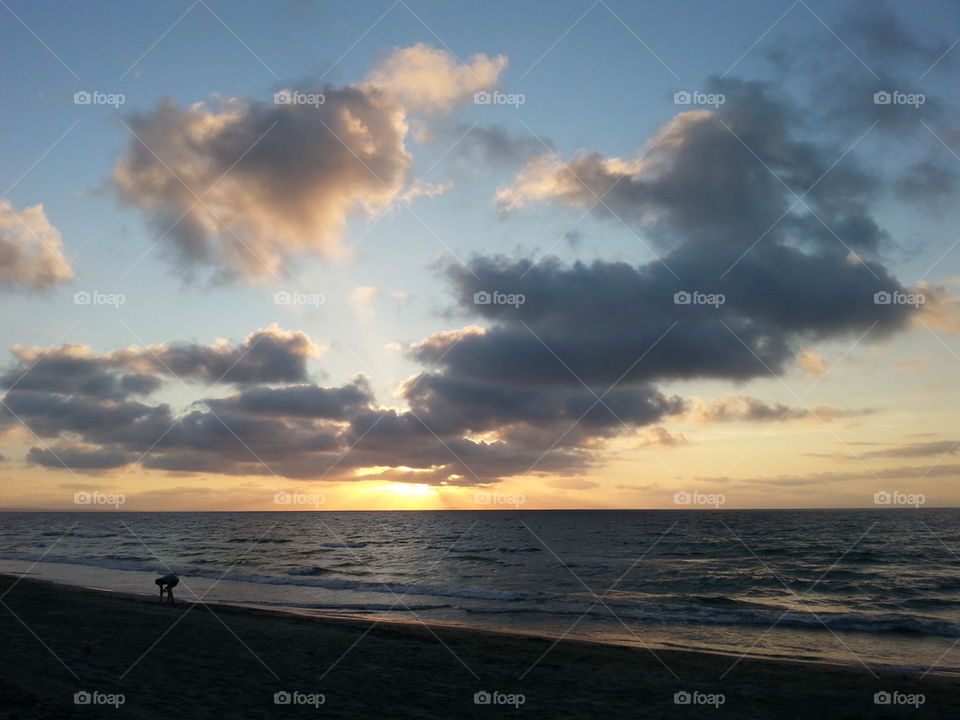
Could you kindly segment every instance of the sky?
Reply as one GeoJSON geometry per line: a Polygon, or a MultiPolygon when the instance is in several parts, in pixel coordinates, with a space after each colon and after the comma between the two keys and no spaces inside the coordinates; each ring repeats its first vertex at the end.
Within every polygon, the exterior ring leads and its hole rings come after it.
{"type": "Polygon", "coordinates": [[[960,9],[952,2],[640,2],[238,1],[73,3],[1,0],[0,40],[0,507],[11,509],[192,510],[910,507],[960,505],[957,398],[960,347],[959,128],[955,88],[960,60],[960,9]]]}

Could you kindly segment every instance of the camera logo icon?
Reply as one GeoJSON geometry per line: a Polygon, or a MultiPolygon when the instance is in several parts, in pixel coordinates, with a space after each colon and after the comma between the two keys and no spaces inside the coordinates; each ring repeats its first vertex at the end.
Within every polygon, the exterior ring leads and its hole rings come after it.
{"type": "Polygon", "coordinates": [[[492,697],[490,693],[486,691],[480,691],[474,694],[474,704],[479,705],[489,705],[492,701],[492,697]]]}
{"type": "Polygon", "coordinates": [[[878,305],[887,305],[891,304],[892,298],[892,294],[887,291],[879,291],[874,294],[874,303],[878,305]]]}
{"type": "Polygon", "coordinates": [[[687,105],[691,104],[692,100],[692,96],[690,92],[686,91],[679,91],[674,93],[673,99],[674,104],[681,105],[687,105]]]}
{"type": "Polygon", "coordinates": [[[873,494],[874,503],[878,505],[887,505],[891,504],[892,496],[890,492],[884,491],[879,491],[873,494]]]}
{"type": "Polygon", "coordinates": [[[487,91],[479,91],[475,93],[473,98],[474,104],[479,105],[487,105],[491,104],[492,100],[492,94],[487,91]]]}
{"type": "Polygon", "coordinates": [[[473,298],[474,304],[483,305],[487,305],[491,304],[492,300],[492,296],[490,292],[486,291],[479,291],[474,294],[473,298]]]}
{"type": "Polygon", "coordinates": [[[79,705],[87,705],[91,704],[92,700],[92,695],[87,691],[83,690],[75,693],[73,697],[74,704],[79,705]]]}
{"type": "Polygon", "coordinates": [[[692,500],[692,493],[684,491],[681,491],[674,494],[673,498],[675,504],[682,505],[687,505],[691,504],[692,500]]]}
{"type": "Polygon", "coordinates": [[[81,105],[86,105],[91,104],[92,100],[91,93],[86,91],[79,91],[73,94],[73,100],[74,104],[81,105]]]}
{"type": "Polygon", "coordinates": [[[274,694],[274,704],[279,705],[288,705],[292,703],[292,696],[289,692],[285,691],[279,691],[274,694]]]}
{"type": "Polygon", "coordinates": [[[673,298],[674,304],[685,305],[691,304],[692,295],[687,291],[679,291],[674,294],[673,298]]]}
{"type": "Polygon", "coordinates": [[[287,90],[282,90],[274,93],[274,104],[283,105],[287,105],[292,104],[293,98],[291,91],[287,90]]]}
{"type": "Polygon", "coordinates": [[[91,302],[91,294],[87,291],[79,291],[74,294],[73,299],[74,304],[81,305],[89,305],[91,302]]]}
{"type": "Polygon", "coordinates": [[[887,105],[891,104],[892,100],[892,96],[890,92],[886,91],[879,91],[874,94],[873,100],[875,105],[887,105]]]}
{"type": "Polygon", "coordinates": [[[679,691],[674,694],[674,703],[681,705],[687,705],[691,704],[692,700],[691,694],[687,691],[679,691]]]}

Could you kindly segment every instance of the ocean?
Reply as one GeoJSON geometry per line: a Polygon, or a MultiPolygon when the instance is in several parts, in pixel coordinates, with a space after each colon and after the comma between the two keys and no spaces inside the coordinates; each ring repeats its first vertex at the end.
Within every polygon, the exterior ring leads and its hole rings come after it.
{"type": "Polygon", "coordinates": [[[471,511],[222,513],[0,513],[0,570],[82,586],[157,595],[153,579],[172,569],[182,577],[176,596],[304,613],[458,625],[642,647],[692,649],[729,655],[732,669],[738,658],[751,656],[890,666],[959,674],[960,670],[960,509],[876,509],[872,510],[682,511],[471,511]]]}

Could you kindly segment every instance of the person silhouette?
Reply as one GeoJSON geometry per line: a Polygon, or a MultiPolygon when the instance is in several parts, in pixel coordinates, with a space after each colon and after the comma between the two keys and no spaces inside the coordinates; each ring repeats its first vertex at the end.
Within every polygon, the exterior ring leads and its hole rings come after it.
{"type": "Polygon", "coordinates": [[[162,605],[164,593],[166,591],[170,604],[174,604],[174,600],[172,590],[179,582],[179,578],[175,573],[170,573],[155,580],[155,584],[159,586],[160,590],[160,602],[162,605]]]}

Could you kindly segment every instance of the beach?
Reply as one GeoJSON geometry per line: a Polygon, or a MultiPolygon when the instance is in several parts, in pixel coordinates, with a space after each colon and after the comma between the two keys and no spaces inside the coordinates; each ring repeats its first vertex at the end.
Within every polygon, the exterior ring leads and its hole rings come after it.
{"type": "Polygon", "coordinates": [[[744,659],[717,654],[636,648],[507,634],[448,626],[316,617],[226,605],[191,603],[181,590],[175,606],[159,605],[157,596],[98,591],[0,575],[2,646],[0,665],[0,718],[56,718],[65,716],[192,717],[464,717],[479,718],[531,714],[540,717],[776,717],[900,717],[915,713],[918,700],[924,717],[955,717],[957,678],[849,665],[744,659]],[[875,704],[875,693],[888,693],[889,704],[875,704]]]}

